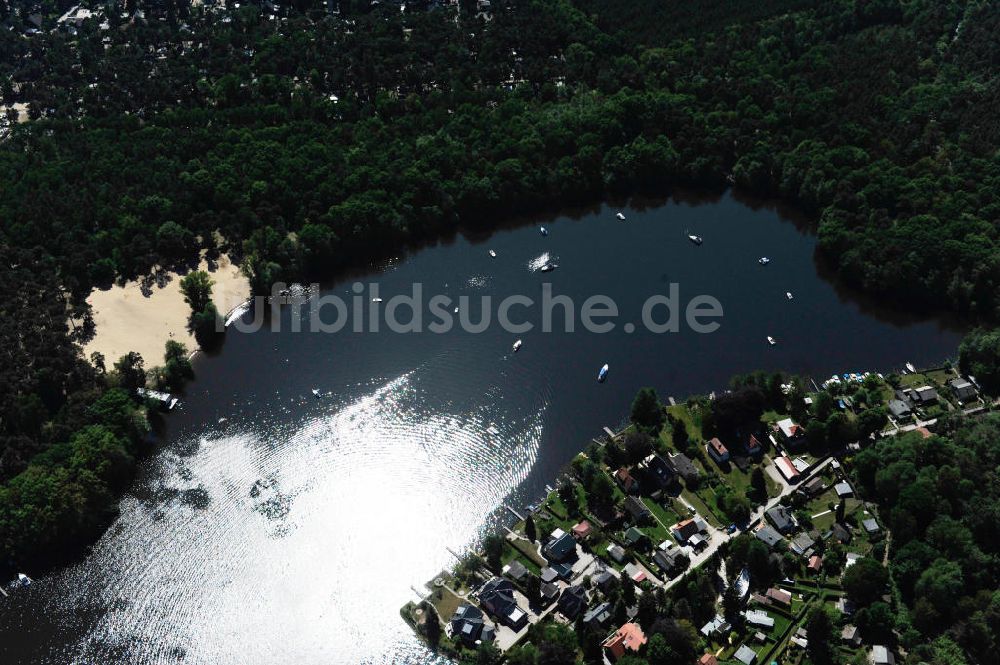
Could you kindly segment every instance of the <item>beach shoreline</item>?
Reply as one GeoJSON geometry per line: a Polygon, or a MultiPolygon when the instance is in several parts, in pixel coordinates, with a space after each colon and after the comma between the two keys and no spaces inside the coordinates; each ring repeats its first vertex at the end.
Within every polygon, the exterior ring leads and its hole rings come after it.
{"type": "MultiPolygon", "coordinates": [[[[171,339],[184,343],[192,356],[199,350],[196,340],[186,327],[191,308],[184,301],[179,284],[184,275],[168,271],[166,283],[161,286],[154,284],[148,294],[144,293],[141,280],[132,280],[123,285],[115,285],[107,289],[95,289],[85,301],[91,306],[95,328],[95,335],[81,347],[87,360],[96,352],[101,353],[108,367],[131,350],[141,355],[147,368],[163,364],[165,343],[171,339]]],[[[212,299],[223,318],[248,300],[250,293],[249,282],[228,256],[222,255],[212,267],[203,258],[197,269],[208,272],[213,281],[212,299]]]]}

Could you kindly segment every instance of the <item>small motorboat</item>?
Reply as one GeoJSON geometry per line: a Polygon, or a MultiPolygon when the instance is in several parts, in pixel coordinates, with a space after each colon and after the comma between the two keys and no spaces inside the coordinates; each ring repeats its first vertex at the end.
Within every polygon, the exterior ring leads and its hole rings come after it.
{"type": "Polygon", "coordinates": [[[383,302],[383,299],[380,297],[374,297],[376,298],[372,298],[372,302],[375,303],[379,303],[383,302]]]}
{"type": "Polygon", "coordinates": [[[457,307],[454,308],[454,313],[458,314],[457,313],[459,312],[459,308],[457,307]]]}
{"type": "Polygon", "coordinates": [[[23,573],[18,573],[18,582],[22,587],[26,587],[30,585],[32,581],[30,577],[23,573]]]}
{"type": "Polygon", "coordinates": [[[772,337],[771,336],[767,336],[767,342],[772,346],[776,344],[776,340],[772,337]]]}
{"type": "Polygon", "coordinates": [[[493,258],[496,258],[497,254],[494,249],[490,249],[489,251],[489,255],[493,258]]]}
{"type": "Polygon", "coordinates": [[[793,298],[793,296],[791,292],[786,292],[786,297],[788,300],[792,300],[793,298]]]}
{"type": "Polygon", "coordinates": [[[767,256],[763,256],[758,259],[759,264],[762,265],[766,265],[771,262],[770,261],[770,260],[767,256]]]}
{"type": "Polygon", "coordinates": [[[319,389],[318,388],[314,388],[311,392],[312,392],[313,396],[319,399],[322,395],[319,389]]]}
{"type": "Polygon", "coordinates": [[[542,236],[547,236],[549,233],[545,226],[541,226],[543,227],[540,227],[539,231],[542,236]]]}
{"type": "Polygon", "coordinates": [[[553,270],[559,265],[551,262],[546,262],[540,269],[541,272],[549,272],[553,270]]]}
{"type": "Polygon", "coordinates": [[[687,234],[688,239],[693,243],[700,246],[703,242],[703,237],[694,234],[688,233],[687,234]]]}
{"type": "Polygon", "coordinates": [[[617,219],[621,221],[623,221],[626,219],[623,213],[619,211],[616,215],[617,219]]]}
{"type": "Polygon", "coordinates": [[[514,343],[512,347],[512,351],[515,353],[518,352],[522,345],[522,341],[523,340],[519,339],[514,342],[514,343]]]}
{"type": "Polygon", "coordinates": [[[609,364],[605,364],[600,368],[597,379],[599,383],[603,383],[606,379],[609,369],[609,364]]]}
{"type": "Polygon", "coordinates": [[[915,369],[914,365],[909,362],[908,361],[905,365],[906,369],[911,373],[916,373],[916,369],[915,369]]]}

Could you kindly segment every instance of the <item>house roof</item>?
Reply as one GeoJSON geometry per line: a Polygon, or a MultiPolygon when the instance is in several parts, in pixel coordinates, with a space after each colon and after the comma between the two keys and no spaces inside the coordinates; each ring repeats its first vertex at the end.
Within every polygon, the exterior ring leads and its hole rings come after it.
{"type": "Polygon", "coordinates": [[[846,480],[840,482],[836,484],[834,489],[839,496],[845,496],[853,494],[853,490],[850,484],[846,480]]]}
{"type": "Polygon", "coordinates": [[[705,653],[700,657],[698,661],[698,665],[717,665],[718,661],[715,655],[711,653],[705,653]]]}
{"type": "Polygon", "coordinates": [[[519,580],[527,574],[527,568],[519,561],[513,560],[503,568],[503,573],[515,580],[519,580]]]}
{"type": "Polygon", "coordinates": [[[772,587],[766,591],[765,596],[770,599],[783,604],[790,605],[792,598],[792,594],[786,590],[772,587]]]}
{"type": "Polygon", "coordinates": [[[584,615],[583,620],[585,624],[590,624],[594,623],[599,624],[603,624],[610,619],[612,607],[610,603],[605,601],[588,610],[584,615]]]}
{"type": "Polygon", "coordinates": [[[778,532],[768,525],[764,525],[755,531],[755,536],[770,547],[773,547],[783,540],[782,536],[778,532]]]}
{"type": "Polygon", "coordinates": [[[871,660],[875,665],[892,665],[894,662],[894,656],[884,645],[875,645],[872,647],[871,660]]]}
{"type": "Polygon", "coordinates": [[[687,519],[679,522],[672,526],[671,529],[680,540],[685,541],[692,536],[696,534],[700,531],[699,526],[694,519],[687,519]]]}
{"type": "Polygon", "coordinates": [[[571,586],[564,589],[558,600],[557,604],[560,612],[568,618],[573,619],[586,607],[588,601],[586,592],[582,586],[571,586]]]}
{"type": "Polygon", "coordinates": [[[750,665],[755,661],[757,654],[751,649],[745,645],[741,645],[734,654],[734,657],[746,665],[750,665]]]}
{"type": "Polygon", "coordinates": [[[851,534],[844,526],[837,522],[832,526],[831,530],[833,535],[839,542],[844,543],[850,542],[851,538],[851,534]]]}
{"type": "Polygon", "coordinates": [[[725,445],[717,437],[713,437],[708,443],[710,449],[714,450],[717,456],[721,456],[728,455],[729,452],[725,445]]]}
{"type": "Polygon", "coordinates": [[[879,526],[877,522],[874,518],[870,518],[862,521],[862,525],[865,530],[870,533],[878,532],[879,526]]]}
{"type": "Polygon", "coordinates": [[[891,399],[888,403],[889,412],[898,417],[910,415],[911,411],[910,407],[904,402],[898,399],[891,399]]]}
{"type": "Polygon", "coordinates": [[[800,472],[796,468],[790,459],[787,456],[783,455],[775,459],[775,465],[785,478],[785,479],[790,481],[800,477],[800,472]]]}
{"type": "Polygon", "coordinates": [[[592,529],[590,524],[588,520],[583,520],[572,527],[572,532],[574,536],[582,538],[587,537],[590,533],[592,529]]]}
{"type": "Polygon", "coordinates": [[[792,540],[791,545],[791,549],[798,554],[805,554],[809,549],[815,545],[815,542],[809,534],[803,532],[796,535],[792,540]]]}
{"type": "Polygon", "coordinates": [[[729,624],[722,615],[717,614],[713,619],[700,628],[700,633],[707,637],[716,632],[725,632],[729,630],[730,626],[729,624]]]}
{"type": "Polygon", "coordinates": [[[634,496],[628,496],[625,501],[625,507],[635,520],[649,516],[651,513],[649,509],[641,500],[634,496]]]}
{"type": "Polygon", "coordinates": [[[675,472],[663,458],[654,454],[649,457],[646,461],[646,469],[657,481],[661,487],[669,486],[674,480],[675,472]]]}
{"type": "Polygon", "coordinates": [[[681,453],[669,457],[669,462],[677,473],[684,477],[695,477],[699,476],[699,471],[690,458],[681,453]]]}
{"type": "Polygon", "coordinates": [[[561,536],[552,539],[545,545],[544,552],[548,558],[558,561],[566,559],[576,552],[576,542],[572,535],[563,532],[561,536]]]}
{"type": "Polygon", "coordinates": [[[821,556],[817,555],[814,555],[809,559],[808,568],[815,571],[819,571],[822,567],[823,560],[821,556]]]}
{"type": "Polygon", "coordinates": [[[644,533],[638,528],[633,526],[626,531],[624,535],[626,541],[630,544],[634,544],[640,541],[646,537],[644,533]]]}
{"type": "Polygon", "coordinates": [[[793,438],[804,435],[804,431],[801,426],[790,418],[787,418],[780,420],[776,423],[779,429],[786,438],[793,438]]]}
{"type": "Polygon", "coordinates": [[[754,625],[766,627],[774,627],[775,619],[762,610],[749,610],[743,613],[748,622],[754,625]]]}
{"type": "Polygon", "coordinates": [[[778,531],[789,531],[795,528],[795,522],[791,513],[786,506],[778,505],[766,511],[766,515],[768,519],[778,531]]]}
{"type": "Polygon", "coordinates": [[[622,561],[626,555],[625,550],[621,546],[616,543],[613,543],[608,546],[607,551],[609,555],[617,561],[622,561]]]}
{"type": "Polygon", "coordinates": [[[923,386],[912,389],[912,391],[916,398],[923,402],[937,399],[938,395],[935,389],[928,385],[923,386]]]}
{"type": "Polygon", "coordinates": [[[642,646],[646,644],[647,640],[642,630],[638,624],[629,622],[622,626],[604,642],[602,646],[608,651],[615,661],[625,654],[626,650],[630,650],[636,652],[640,650],[642,646]]]}

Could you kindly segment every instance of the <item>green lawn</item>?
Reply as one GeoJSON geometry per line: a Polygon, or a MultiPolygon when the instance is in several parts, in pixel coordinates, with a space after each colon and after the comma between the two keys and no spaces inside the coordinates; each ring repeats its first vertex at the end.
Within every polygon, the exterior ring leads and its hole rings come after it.
{"type": "Polygon", "coordinates": [[[689,409],[686,404],[677,404],[679,405],[667,407],[667,411],[676,418],[684,422],[689,438],[695,441],[701,441],[703,437],[702,431],[699,423],[689,409]]]}
{"type": "Polygon", "coordinates": [[[504,550],[501,558],[502,564],[508,564],[514,560],[518,560],[530,571],[536,575],[538,575],[542,566],[547,564],[533,549],[535,545],[522,540],[512,541],[506,539],[504,550]]]}
{"type": "Polygon", "coordinates": [[[723,524],[719,518],[702,499],[699,495],[686,488],[681,492],[681,496],[693,506],[700,516],[704,518],[708,523],[717,528],[722,528],[723,524]]]}

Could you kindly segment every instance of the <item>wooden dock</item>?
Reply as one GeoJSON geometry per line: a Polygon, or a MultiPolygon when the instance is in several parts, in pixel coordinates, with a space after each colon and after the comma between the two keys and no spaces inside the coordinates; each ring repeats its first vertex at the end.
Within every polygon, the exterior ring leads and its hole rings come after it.
{"type": "Polygon", "coordinates": [[[512,508],[510,506],[504,505],[505,508],[519,520],[521,521],[525,521],[525,518],[512,508]]]}

